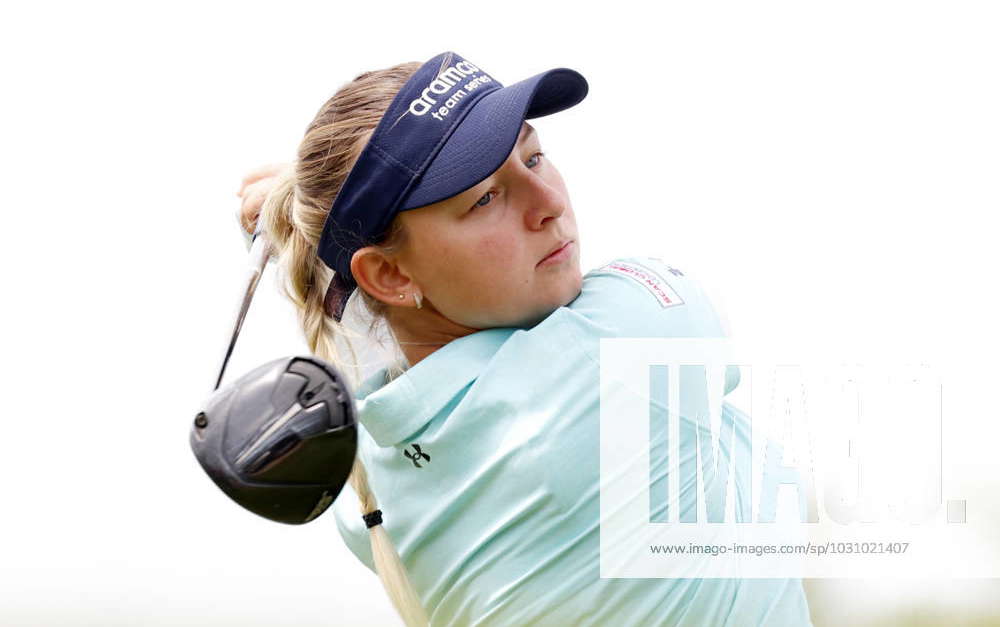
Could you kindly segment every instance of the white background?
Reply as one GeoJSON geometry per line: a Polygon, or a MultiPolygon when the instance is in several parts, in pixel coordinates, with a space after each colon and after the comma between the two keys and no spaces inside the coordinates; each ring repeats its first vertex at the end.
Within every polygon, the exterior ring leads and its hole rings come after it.
{"type": "MultiPolygon", "coordinates": [[[[247,259],[234,217],[241,175],[261,163],[291,159],[307,123],[335,89],[361,72],[455,50],[507,85],[552,67],[572,67],[588,77],[591,93],[578,107],[536,122],[544,148],[565,177],[578,218],[585,270],[621,254],[657,256],[700,280],[726,312],[738,340],[789,355],[836,360],[926,362],[949,374],[944,387],[945,436],[966,441],[963,458],[944,461],[955,490],[969,497],[969,517],[977,514],[1000,429],[992,399],[998,349],[997,249],[1000,13],[993,2],[613,2],[592,7],[574,3],[33,3],[5,9],[0,24],[3,90],[0,149],[3,190],[3,453],[0,457],[0,623],[14,625],[398,625],[378,581],[344,548],[331,514],[303,527],[282,526],[251,515],[229,502],[203,474],[187,446],[189,423],[214,382],[247,259]]],[[[813,592],[816,625],[883,614],[891,611],[953,616],[961,612],[996,612],[996,581],[939,582],[903,589],[884,582],[841,583],[849,595],[832,608],[822,585],[813,592]]],[[[234,375],[281,355],[306,352],[292,312],[267,274],[229,370],[234,375]]]]}

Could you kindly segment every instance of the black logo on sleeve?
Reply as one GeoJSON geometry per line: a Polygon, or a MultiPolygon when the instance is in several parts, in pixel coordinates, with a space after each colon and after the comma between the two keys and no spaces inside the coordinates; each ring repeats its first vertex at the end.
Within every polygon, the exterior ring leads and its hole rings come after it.
{"type": "Polygon", "coordinates": [[[414,455],[408,450],[403,451],[404,455],[413,462],[416,467],[421,468],[420,459],[421,457],[428,462],[432,459],[428,454],[422,451],[419,444],[413,444],[412,446],[415,451],[414,455]]]}

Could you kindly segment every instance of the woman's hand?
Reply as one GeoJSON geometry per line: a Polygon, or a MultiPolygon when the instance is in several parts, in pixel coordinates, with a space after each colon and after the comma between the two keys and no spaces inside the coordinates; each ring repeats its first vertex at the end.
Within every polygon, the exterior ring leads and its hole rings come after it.
{"type": "Polygon", "coordinates": [[[276,177],[289,164],[283,163],[273,163],[258,167],[244,176],[239,191],[235,194],[242,200],[237,216],[246,237],[253,235],[261,208],[270,191],[276,183],[276,177]]]}

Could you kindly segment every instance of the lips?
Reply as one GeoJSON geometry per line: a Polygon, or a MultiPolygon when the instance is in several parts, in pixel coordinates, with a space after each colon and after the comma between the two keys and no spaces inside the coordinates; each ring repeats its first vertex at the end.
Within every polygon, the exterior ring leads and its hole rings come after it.
{"type": "Polygon", "coordinates": [[[560,251],[566,246],[574,240],[564,240],[547,254],[543,259],[538,262],[539,264],[543,262],[554,254],[560,251]]]}

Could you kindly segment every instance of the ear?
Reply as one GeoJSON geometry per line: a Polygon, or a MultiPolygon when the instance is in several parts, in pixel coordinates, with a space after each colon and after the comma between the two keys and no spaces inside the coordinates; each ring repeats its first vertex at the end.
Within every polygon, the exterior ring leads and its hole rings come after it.
{"type": "Polygon", "coordinates": [[[358,286],[380,301],[390,305],[412,304],[415,300],[408,296],[419,289],[407,271],[400,265],[396,259],[387,257],[374,247],[369,246],[357,250],[353,255],[351,262],[351,271],[358,286]],[[399,294],[404,294],[405,299],[399,299],[399,294]]]}

